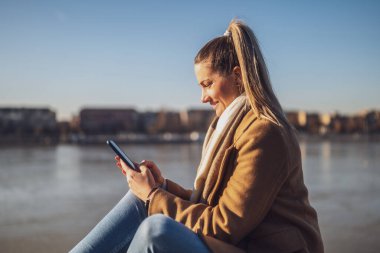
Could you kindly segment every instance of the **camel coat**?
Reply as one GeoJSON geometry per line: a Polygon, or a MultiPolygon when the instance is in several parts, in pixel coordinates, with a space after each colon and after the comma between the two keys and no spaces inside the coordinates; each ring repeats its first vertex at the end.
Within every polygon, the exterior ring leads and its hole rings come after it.
{"type": "MultiPolygon", "coordinates": [[[[190,203],[191,190],[187,190],[168,179],[167,184],[167,189],[158,189],[151,195],[148,211],[149,215],[160,213],[168,216],[185,225],[198,234],[205,242],[212,252],[245,252],[260,253],[279,252],[283,253],[294,252],[304,252],[323,253],[323,247],[315,210],[310,205],[308,199],[308,192],[304,184],[300,150],[296,136],[265,119],[257,119],[250,109],[242,118],[238,126],[231,137],[231,144],[224,152],[223,159],[215,161],[212,165],[217,167],[218,171],[207,178],[206,182],[209,189],[204,197],[207,203],[190,203]]],[[[209,133],[215,129],[217,118],[210,126],[209,133]]]]}

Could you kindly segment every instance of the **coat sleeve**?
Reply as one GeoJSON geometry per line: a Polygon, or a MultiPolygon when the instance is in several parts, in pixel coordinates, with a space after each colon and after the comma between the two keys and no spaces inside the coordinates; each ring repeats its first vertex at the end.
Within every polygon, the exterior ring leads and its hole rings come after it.
{"type": "Polygon", "coordinates": [[[219,199],[218,203],[214,206],[198,203],[195,204],[191,202],[180,198],[159,188],[152,196],[148,211],[149,215],[157,213],[162,213],[184,224],[195,232],[210,236],[233,244],[237,244],[241,240],[261,222],[270,209],[275,198],[288,175],[286,146],[280,130],[275,126],[270,123],[252,124],[236,143],[237,154],[235,167],[231,176],[219,199]]]}
{"type": "Polygon", "coordinates": [[[189,200],[191,196],[192,192],[192,190],[185,189],[179,185],[172,181],[168,179],[166,179],[166,183],[167,183],[166,187],[166,191],[167,191],[178,197],[179,197],[185,200],[189,200]]]}

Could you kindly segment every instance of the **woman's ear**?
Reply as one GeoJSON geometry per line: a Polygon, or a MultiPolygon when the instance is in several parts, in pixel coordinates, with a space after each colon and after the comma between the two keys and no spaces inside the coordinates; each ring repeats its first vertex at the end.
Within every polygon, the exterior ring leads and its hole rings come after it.
{"type": "Polygon", "coordinates": [[[242,81],[241,74],[241,70],[239,66],[235,66],[232,71],[234,75],[235,81],[239,84],[241,84],[241,79],[242,81]]]}

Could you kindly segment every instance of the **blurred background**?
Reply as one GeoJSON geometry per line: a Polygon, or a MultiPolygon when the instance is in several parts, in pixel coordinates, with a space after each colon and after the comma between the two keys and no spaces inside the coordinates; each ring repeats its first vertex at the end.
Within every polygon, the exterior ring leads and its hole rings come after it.
{"type": "Polygon", "coordinates": [[[360,1],[187,1],[17,1],[0,0],[0,252],[67,252],[115,205],[128,189],[126,181],[114,164],[114,154],[105,143],[105,139],[116,139],[134,161],[154,160],[166,176],[191,189],[200,157],[200,151],[205,132],[214,114],[209,105],[202,105],[200,101],[201,94],[193,70],[193,59],[199,49],[209,40],[224,33],[231,19],[238,18],[246,22],[256,33],[268,66],[274,89],[289,119],[298,131],[303,161],[305,183],[309,190],[311,204],[317,209],[326,252],[377,252],[380,245],[377,238],[380,233],[380,75],[379,67],[380,51],[380,2],[368,0],[360,1]]]}

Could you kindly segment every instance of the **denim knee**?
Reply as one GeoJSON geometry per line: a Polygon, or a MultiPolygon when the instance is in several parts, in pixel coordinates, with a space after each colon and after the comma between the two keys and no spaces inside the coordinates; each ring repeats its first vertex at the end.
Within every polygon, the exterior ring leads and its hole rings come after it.
{"type": "Polygon", "coordinates": [[[182,224],[167,216],[160,214],[155,214],[145,219],[140,225],[136,233],[128,250],[128,253],[163,253],[192,252],[204,252],[211,253],[196,234],[182,224]]]}
{"type": "Polygon", "coordinates": [[[162,241],[160,240],[165,240],[165,236],[168,236],[170,231],[169,227],[172,222],[176,222],[172,219],[162,214],[154,214],[154,215],[147,217],[141,224],[137,232],[141,237],[145,239],[147,243],[156,243],[162,241]]]}

